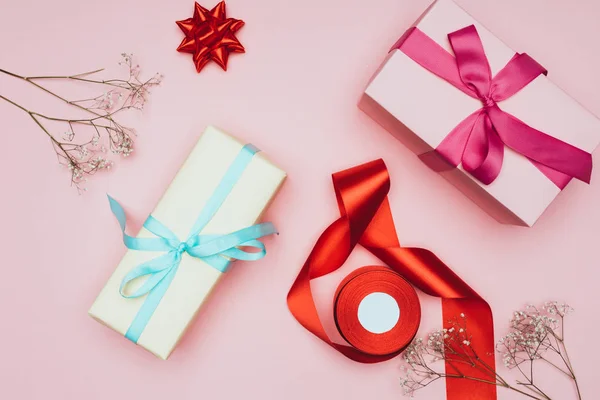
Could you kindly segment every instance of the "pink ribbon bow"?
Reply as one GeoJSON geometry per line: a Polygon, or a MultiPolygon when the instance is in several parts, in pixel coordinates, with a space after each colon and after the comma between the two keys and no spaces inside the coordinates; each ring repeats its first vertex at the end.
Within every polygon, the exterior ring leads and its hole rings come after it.
{"type": "Polygon", "coordinates": [[[470,96],[480,100],[483,106],[456,126],[435,150],[455,168],[462,162],[464,169],[485,185],[492,183],[499,175],[502,165],[505,145],[526,157],[544,174],[562,190],[573,177],[589,184],[592,170],[592,156],[587,152],[535,129],[500,109],[497,103],[511,97],[541,74],[547,74],[546,70],[527,54],[517,54],[492,79],[491,70],[481,40],[475,27],[471,25],[447,35],[455,55],[453,56],[416,27],[409,29],[392,49],[399,49],[420,65],[470,96]]]}

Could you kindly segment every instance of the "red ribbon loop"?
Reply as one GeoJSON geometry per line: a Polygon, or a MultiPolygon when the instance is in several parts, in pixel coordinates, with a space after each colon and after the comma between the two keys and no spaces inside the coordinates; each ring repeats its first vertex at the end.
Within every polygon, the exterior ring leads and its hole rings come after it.
{"type": "MultiPolygon", "coordinates": [[[[310,280],[329,274],[342,266],[356,245],[360,244],[419,289],[425,293],[442,299],[443,321],[448,321],[464,313],[469,317],[469,330],[473,333],[472,347],[486,364],[493,368],[495,364],[493,322],[491,309],[484,300],[432,252],[426,249],[401,247],[398,239],[387,196],[390,188],[390,182],[388,172],[383,161],[379,159],[332,175],[341,216],[327,228],[318,240],[290,290],[287,299],[289,309],[298,322],[317,337],[349,358],[362,363],[374,363],[387,360],[397,355],[399,351],[387,354],[369,352],[358,348],[333,342],[327,335],[319,318],[310,287],[310,280]]],[[[449,379],[446,383],[448,400],[496,400],[496,389],[494,385],[463,379],[449,379]]],[[[467,375],[483,379],[487,376],[477,369],[466,366],[461,370],[467,375]]],[[[452,374],[453,368],[446,363],[446,369],[452,374]]]]}
{"type": "Polygon", "coordinates": [[[491,70],[480,38],[475,27],[471,25],[447,35],[455,56],[453,56],[417,28],[411,28],[393,48],[400,50],[423,67],[456,87],[468,95],[481,101],[483,107],[469,116],[455,127],[435,150],[439,154],[455,168],[462,162],[465,170],[486,185],[492,183],[501,172],[505,145],[526,157],[544,174],[562,190],[573,177],[589,184],[593,165],[591,154],[533,128],[499,108],[497,103],[511,97],[540,75],[548,72],[527,54],[516,54],[501,71],[492,78],[491,70]]]}

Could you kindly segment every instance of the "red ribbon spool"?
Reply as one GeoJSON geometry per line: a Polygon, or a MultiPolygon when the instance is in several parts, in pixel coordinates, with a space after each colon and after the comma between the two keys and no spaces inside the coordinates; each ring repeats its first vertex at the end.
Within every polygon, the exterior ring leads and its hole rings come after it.
{"type": "MultiPolygon", "coordinates": [[[[369,334],[356,337],[350,333],[360,329],[356,304],[362,295],[352,292],[372,284],[369,278],[360,276],[367,270],[357,270],[343,282],[336,296],[336,317],[339,329],[348,341],[359,347],[335,342],[330,339],[321,322],[311,289],[311,281],[340,269],[355,248],[359,244],[387,265],[389,270],[382,267],[367,267],[369,272],[374,268],[379,275],[387,277],[391,276],[388,271],[397,273],[425,294],[441,298],[443,320],[447,321],[468,313],[473,341],[470,345],[494,372],[495,362],[494,352],[495,348],[492,313],[488,303],[432,252],[424,248],[400,246],[387,195],[390,188],[390,179],[384,161],[380,159],[334,174],[332,179],[341,215],[320,236],[289,291],[287,300],[290,311],[300,324],[319,339],[350,359],[362,363],[376,363],[391,359],[398,353],[396,346],[400,346],[400,340],[394,346],[390,343],[372,348],[364,343],[383,342],[380,336],[372,342],[369,334]],[[366,352],[383,353],[396,350],[390,354],[371,354],[366,352]]],[[[452,400],[496,400],[496,386],[477,380],[450,379],[446,381],[447,399],[452,400]]],[[[461,365],[461,372],[483,380],[487,374],[469,365],[461,365]]],[[[446,362],[446,369],[453,370],[452,362],[446,362]]],[[[408,313],[410,309],[405,306],[401,313],[408,313]]],[[[374,283],[378,291],[382,291],[381,285],[374,283]]],[[[407,302],[408,307],[419,302],[407,302]]],[[[369,274],[376,282],[378,276],[369,274]]],[[[399,325],[399,330],[404,323],[404,319],[399,325]]]]}
{"type": "Polygon", "coordinates": [[[339,285],[334,298],[334,319],[339,332],[348,343],[361,352],[371,355],[390,356],[399,354],[410,344],[417,332],[420,323],[421,313],[420,304],[416,291],[401,275],[386,267],[380,266],[368,266],[357,269],[347,276],[339,285]],[[367,330],[359,321],[358,312],[359,306],[363,299],[370,294],[378,292],[385,293],[395,300],[400,310],[400,317],[393,328],[383,333],[374,333],[367,330]]]}

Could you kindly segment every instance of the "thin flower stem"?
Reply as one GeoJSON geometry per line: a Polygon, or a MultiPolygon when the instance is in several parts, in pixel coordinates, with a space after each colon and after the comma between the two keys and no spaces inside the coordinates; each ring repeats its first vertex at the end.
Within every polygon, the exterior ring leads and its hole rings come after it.
{"type": "Polygon", "coordinates": [[[38,76],[34,76],[26,77],[15,73],[0,69],[0,72],[22,79],[26,80],[43,79],[66,79],[76,77],[88,76],[102,71],[104,70],[104,68],[95,70],[74,75],[58,75],[38,76]]]}
{"type": "Polygon", "coordinates": [[[517,382],[517,384],[522,386],[531,391],[537,394],[542,396],[544,400],[553,400],[537,386],[530,381],[529,383],[519,382],[517,382]]]}
{"type": "Polygon", "coordinates": [[[46,134],[52,141],[56,146],[58,146],[66,155],[66,153],[62,147],[62,144],[56,140],[52,134],[47,130],[35,116],[36,115],[24,107],[2,95],[0,95],[0,98],[6,101],[22,110],[28,114],[36,123],[46,134]]]}
{"type": "Polygon", "coordinates": [[[16,78],[23,79],[25,79],[26,78],[22,76],[15,73],[10,72],[3,69],[0,69],[0,72],[16,78]]]}
{"type": "Polygon", "coordinates": [[[2,95],[0,95],[0,98],[19,108],[24,111],[28,113],[30,113],[30,111],[24,107],[13,101],[2,95]]]}
{"type": "Polygon", "coordinates": [[[74,75],[58,75],[36,76],[23,76],[1,69],[0,68],[0,72],[4,73],[11,76],[30,82],[34,80],[55,79],[64,79],[75,80],[90,83],[100,84],[107,85],[119,88],[125,88],[134,89],[133,88],[130,82],[122,79],[98,80],[83,78],[100,72],[104,70],[104,68],[96,70],[74,75]]]}
{"type": "MultiPolygon", "coordinates": [[[[25,81],[33,85],[54,97],[59,99],[67,104],[71,105],[78,108],[82,110],[93,114],[97,116],[102,117],[102,115],[97,113],[74,102],[72,102],[37,83],[32,80],[37,79],[42,79],[39,77],[26,77],[1,69],[0,68],[0,72],[1,72],[20,79],[25,81]]],[[[66,76],[59,78],[70,79],[66,76]]]]}
{"type": "Polygon", "coordinates": [[[123,111],[131,109],[142,109],[147,99],[150,89],[160,84],[162,75],[157,74],[145,81],[139,80],[139,66],[133,66],[130,54],[122,53],[124,60],[121,64],[129,68],[128,80],[122,79],[101,80],[91,76],[104,70],[100,69],[73,75],[52,75],[26,76],[0,69],[0,73],[26,82],[67,104],[87,113],[89,118],[63,118],[46,115],[32,110],[1,94],[0,99],[27,113],[50,139],[60,164],[67,166],[71,174],[71,182],[80,192],[86,189],[79,186],[86,181],[86,177],[104,169],[110,169],[114,162],[101,154],[108,152],[126,157],[134,151],[133,143],[136,134],[134,129],[121,125],[114,117],[123,111]],[[82,96],[84,100],[70,100],[41,84],[40,80],[53,80],[76,81],[105,86],[108,91],[96,97],[82,96]],[[60,137],[50,131],[45,124],[47,121],[61,123],[65,130],[60,137]],[[86,138],[86,130],[94,136],[86,138]]]}
{"type": "Polygon", "coordinates": [[[104,71],[104,68],[100,68],[92,71],[86,72],[79,74],[73,75],[70,77],[79,77],[86,76],[98,73],[104,71]]]}
{"type": "Polygon", "coordinates": [[[474,356],[475,360],[485,367],[489,372],[491,374],[495,375],[497,380],[499,380],[504,383],[506,384],[506,382],[497,372],[495,368],[493,368],[489,365],[482,359],[479,356],[476,351],[472,349],[474,356]]]}
{"type": "Polygon", "coordinates": [[[452,375],[444,374],[443,376],[447,378],[454,379],[463,379],[475,381],[479,382],[498,386],[506,388],[524,395],[527,397],[538,400],[544,400],[521,390],[508,384],[504,384],[474,377],[463,375],[452,375]]]}
{"type": "Polygon", "coordinates": [[[36,123],[46,134],[54,143],[62,149],[61,144],[61,143],[57,141],[54,137],[41,123],[36,117],[34,113],[17,103],[13,101],[2,95],[0,95],[0,98],[6,101],[22,110],[28,114],[36,123]]]}
{"type": "MultiPolygon", "coordinates": [[[[99,119],[103,119],[104,118],[110,121],[114,122],[109,118],[103,117],[105,116],[100,117],[96,117],[88,119],[67,119],[63,118],[51,117],[35,112],[32,111],[32,114],[45,119],[47,120],[64,122],[81,124],[90,125],[95,121],[99,119]]],[[[103,127],[107,127],[109,126],[99,125],[97,125],[103,127]]],[[[114,113],[110,114],[108,115],[110,116],[116,114],[114,113]]]]}
{"type": "Polygon", "coordinates": [[[573,379],[573,376],[568,372],[564,370],[552,362],[547,359],[543,357],[540,358],[540,359],[556,369],[570,378],[573,379]]]}
{"type": "MultiPolygon", "coordinates": [[[[575,384],[576,389],[578,398],[578,400],[582,400],[582,397],[578,381],[576,377],[570,360],[566,346],[564,342],[564,324],[561,324],[562,330],[562,335],[560,342],[562,345],[564,352],[565,357],[563,358],[561,357],[565,363],[568,369],[575,384]]],[[[560,317],[564,319],[564,316],[560,317]]]]}
{"type": "Polygon", "coordinates": [[[31,118],[32,118],[39,127],[46,133],[53,143],[53,145],[59,149],[64,154],[58,156],[61,156],[67,159],[70,165],[71,165],[75,162],[69,153],[63,146],[63,144],[56,140],[53,135],[50,134],[50,133],[36,117],[30,113],[31,118]]]}
{"type": "Polygon", "coordinates": [[[28,82],[42,90],[47,93],[61,100],[67,104],[75,107],[95,115],[99,117],[103,117],[102,115],[91,110],[76,103],[74,103],[59,95],[55,93],[41,85],[29,79],[24,79],[28,82]]]}
{"type": "Polygon", "coordinates": [[[89,83],[102,84],[111,86],[123,89],[133,89],[133,87],[128,81],[120,80],[103,80],[101,81],[83,78],[73,77],[68,77],[65,79],[70,79],[89,83]],[[115,82],[122,82],[122,84],[114,83],[115,82]]]}
{"type": "Polygon", "coordinates": [[[444,375],[446,378],[457,379],[464,379],[468,380],[475,381],[492,385],[496,385],[499,386],[499,383],[497,382],[487,380],[462,374],[446,374],[444,375]]]}
{"type": "Polygon", "coordinates": [[[521,394],[527,397],[538,400],[545,400],[543,399],[542,399],[529,393],[525,392],[514,387],[509,385],[510,386],[504,386],[508,389],[521,394]]]}
{"type": "Polygon", "coordinates": [[[104,125],[94,124],[93,122],[96,118],[86,120],[78,119],[67,119],[61,118],[51,117],[29,110],[23,106],[4,96],[0,94],[0,99],[2,99],[24,111],[29,114],[42,118],[53,121],[57,121],[66,122],[70,124],[72,123],[97,126],[98,127],[110,129],[110,127],[104,125]]]}

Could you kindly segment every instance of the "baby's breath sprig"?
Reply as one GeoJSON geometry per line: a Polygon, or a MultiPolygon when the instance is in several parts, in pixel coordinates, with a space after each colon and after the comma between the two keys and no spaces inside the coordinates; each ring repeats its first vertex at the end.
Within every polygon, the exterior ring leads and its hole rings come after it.
{"type": "Polygon", "coordinates": [[[135,130],[121,124],[115,117],[124,111],[131,109],[142,110],[148,99],[150,89],[160,84],[163,76],[159,73],[146,80],[140,79],[140,66],[134,63],[132,54],[122,53],[122,60],[119,64],[128,68],[128,79],[97,79],[96,77],[103,69],[96,70],[75,75],[24,76],[1,69],[1,73],[23,80],[72,107],[88,114],[87,118],[72,117],[68,118],[61,118],[44,114],[31,110],[0,93],[0,98],[27,113],[41,130],[49,137],[59,162],[69,170],[72,184],[80,192],[87,190],[84,186],[88,176],[102,170],[110,170],[114,163],[107,155],[108,153],[128,157],[134,149],[135,130]],[[39,83],[45,80],[60,80],[80,82],[105,87],[108,91],[96,96],[75,100],[70,100],[58,94],[39,83]],[[49,123],[62,126],[61,130],[50,128],[49,123]]]}
{"type": "Polygon", "coordinates": [[[497,344],[497,351],[501,354],[504,366],[509,369],[516,369],[519,373],[519,379],[513,382],[504,378],[480,358],[471,345],[472,337],[467,330],[467,316],[463,314],[449,322],[448,327],[430,333],[426,340],[419,338],[415,339],[403,353],[404,374],[400,382],[405,395],[412,397],[417,391],[440,379],[462,379],[473,380],[505,388],[531,399],[542,400],[552,400],[549,394],[540,387],[535,378],[535,366],[539,363],[545,363],[573,381],[577,400],[582,399],[578,382],[565,345],[564,332],[564,317],[573,311],[569,305],[551,301],[540,307],[529,305],[524,309],[513,313],[508,334],[501,338],[497,344]],[[481,376],[475,377],[462,374],[460,368],[455,368],[454,364],[464,363],[482,372],[481,376]],[[451,367],[443,371],[433,365],[442,360],[451,367]]]}

